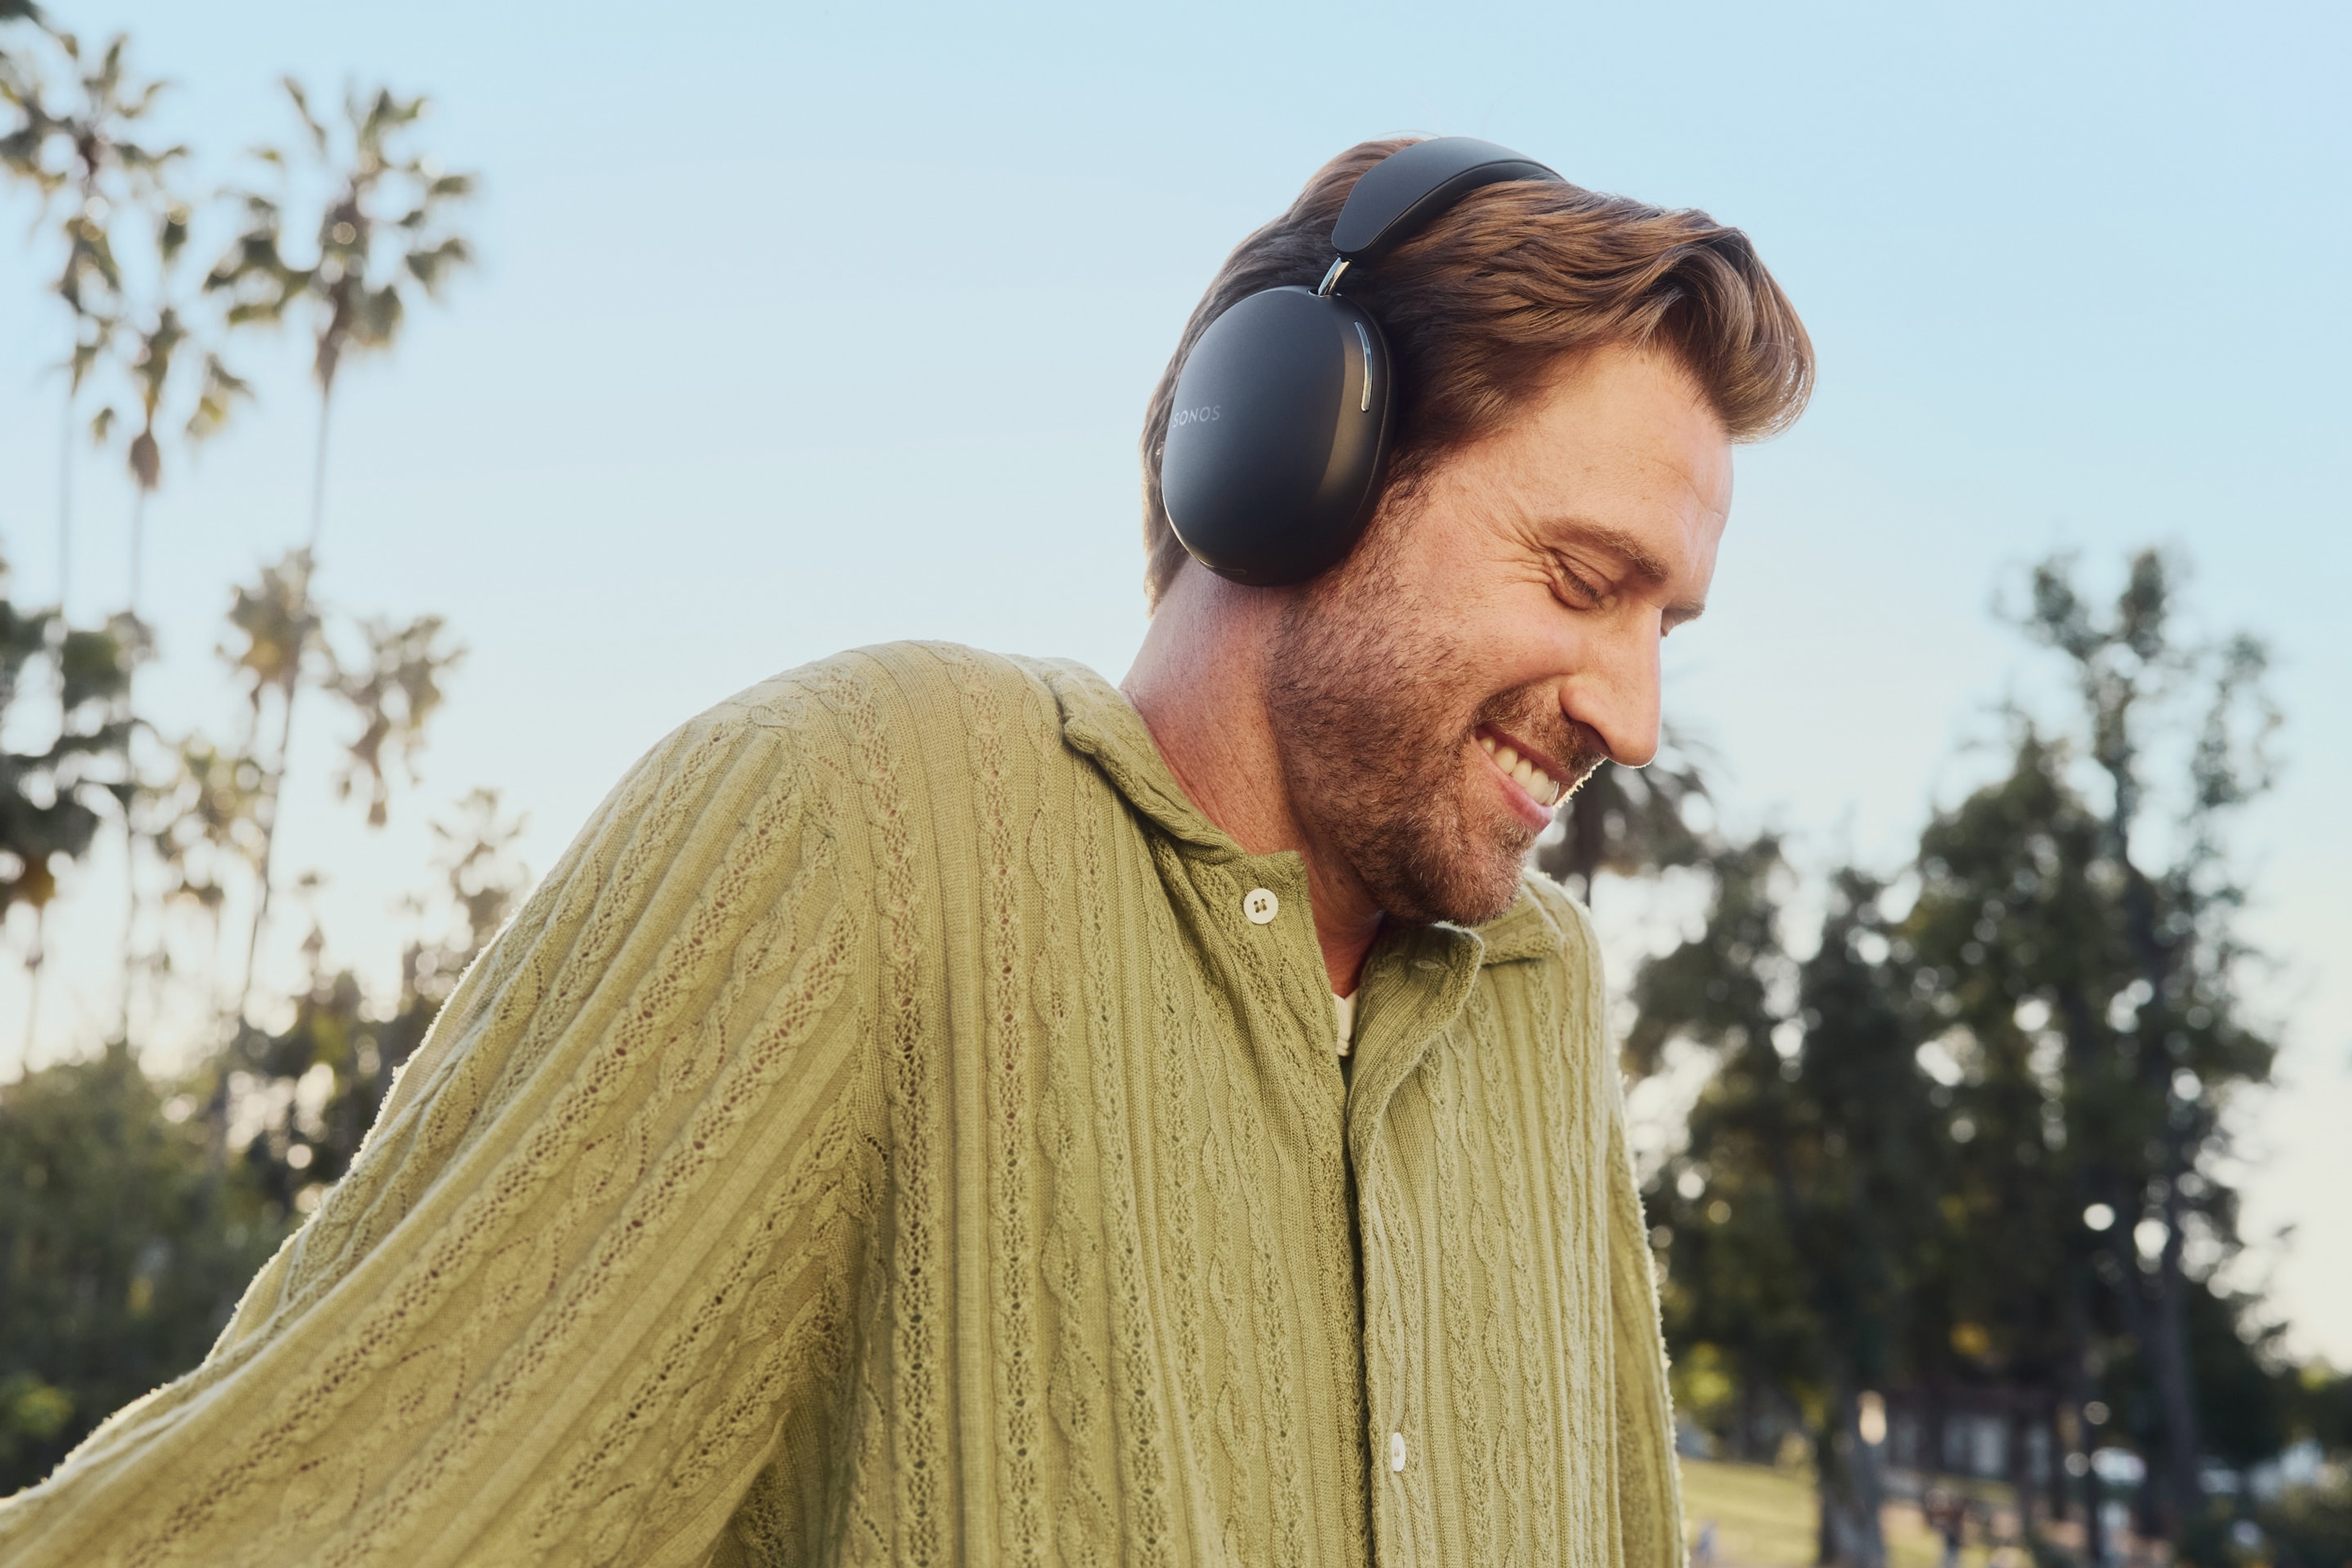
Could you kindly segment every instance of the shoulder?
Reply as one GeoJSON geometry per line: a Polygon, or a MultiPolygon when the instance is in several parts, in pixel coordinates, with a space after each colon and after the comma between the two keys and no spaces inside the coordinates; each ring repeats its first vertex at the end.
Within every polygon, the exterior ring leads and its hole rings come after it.
{"type": "Polygon", "coordinates": [[[887,741],[889,729],[911,723],[968,723],[973,708],[1027,700],[1052,706],[1053,697],[1045,672],[1049,667],[946,642],[907,641],[861,647],[781,672],[729,697],[680,727],[679,734],[748,727],[807,735],[845,726],[853,732],[870,729],[887,741]]]}
{"type": "Polygon", "coordinates": [[[908,641],[856,648],[779,673],[734,694],[678,726],[656,749],[656,753],[684,754],[709,748],[783,749],[809,762],[852,772],[876,765],[905,765],[988,733],[1058,734],[1057,710],[1047,666],[943,642],[908,641]]]}
{"type": "Polygon", "coordinates": [[[877,828],[893,838],[915,830],[935,837],[995,801],[1046,790],[1045,763],[1064,751],[1055,665],[1019,660],[949,643],[901,642],[854,649],[780,673],[728,698],[674,730],[632,774],[641,794],[658,777],[701,770],[711,758],[764,779],[767,792],[793,796],[799,810],[825,831],[859,837],[877,828]]]}

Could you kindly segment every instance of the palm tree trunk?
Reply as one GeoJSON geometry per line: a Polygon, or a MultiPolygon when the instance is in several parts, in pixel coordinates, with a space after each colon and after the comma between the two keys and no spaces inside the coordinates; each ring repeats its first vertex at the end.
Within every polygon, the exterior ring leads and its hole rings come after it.
{"type": "Polygon", "coordinates": [[[323,526],[324,497],[331,398],[331,382],[322,386],[314,452],[314,467],[308,546],[314,563],[323,526]]]}
{"type": "Polygon", "coordinates": [[[42,981],[46,957],[45,945],[46,904],[35,907],[36,928],[31,951],[26,962],[28,982],[28,995],[23,1047],[17,1065],[19,1073],[29,1070],[37,1041],[37,1025],[42,997],[42,981]]]}
{"type": "Polygon", "coordinates": [[[292,720],[300,686],[300,661],[315,626],[310,586],[323,522],[325,478],[331,402],[331,382],[322,383],[315,449],[310,526],[300,587],[300,622],[293,668],[289,670],[282,694],[281,722],[276,765],[268,782],[262,849],[257,870],[258,885],[236,1014],[240,1028],[247,1023],[260,942],[271,903],[275,839],[284,777],[289,764],[292,720]]]}
{"type": "MultiPolygon", "coordinates": [[[[257,888],[255,907],[250,926],[236,1018],[240,1028],[246,1025],[256,976],[258,946],[269,911],[273,884],[274,850],[283,781],[288,766],[293,710],[300,684],[298,644],[297,664],[287,681],[282,693],[280,733],[276,765],[269,776],[265,795],[266,813],[262,820],[262,847],[257,871],[257,888]]],[[[308,574],[303,582],[303,601],[308,605],[308,574]]]]}
{"type": "MultiPolygon", "coordinates": [[[[2166,1238],[2157,1259],[2156,1298],[2132,1330],[2146,1351],[2163,1433],[2163,1462],[2152,1468],[2141,1500],[2143,1511],[2176,1537],[2201,1509],[2202,1500],[2192,1370],[2182,1303],[2180,1174],[2189,1167],[2184,1135],[2172,1111],[2171,1075],[2163,1053],[2143,1048],[2138,1070],[2148,1095],[2168,1112],[2160,1133],[2166,1238]]],[[[2156,1007],[2168,1011],[2170,984],[2179,961],[2179,949],[2158,931],[2157,888],[2132,858],[2132,833],[2139,795],[2138,784],[2124,763],[2106,763],[2116,789],[2106,827],[2113,858],[2123,873],[2124,935],[2156,1007]]],[[[2142,1279],[2126,1244],[2127,1296],[2138,1296],[2142,1279]]]]}
{"type": "MultiPolygon", "coordinates": [[[[134,987],[134,940],[139,910],[139,887],[136,864],[137,837],[129,796],[123,803],[125,906],[121,948],[121,984],[120,1037],[129,1047],[134,987]]],[[[135,486],[130,544],[128,611],[134,626],[138,620],[142,590],[144,546],[144,516],[150,492],[144,483],[135,486]]],[[[127,788],[135,792],[137,778],[134,752],[136,723],[125,737],[123,755],[127,788]]],[[[134,698],[136,658],[125,666],[124,706],[135,714],[134,698]]]]}
{"type": "Polygon", "coordinates": [[[76,407],[71,384],[63,403],[63,417],[60,446],[58,506],[58,606],[61,616],[68,611],[71,587],[72,542],[72,487],[76,407]]]}
{"type": "Polygon", "coordinates": [[[2010,1403],[2005,1416],[2004,1468],[2016,1515],[2016,1545],[2031,1553],[2028,1543],[2037,1539],[2036,1521],[2037,1491],[2030,1463],[2030,1435],[2035,1424],[2036,1406],[2028,1389],[2013,1387],[2006,1391],[2010,1403]]]}
{"type": "Polygon", "coordinates": [[[2167,1233],[2158,1261],[2152,1371],[2166,1426],[2165,1488],[2174,1517],[2168,1521],[2177,1534],[2193,1522],[2201,1510],[2203,1498],[2198,1424],[2186,1321],[2187,1285],[2182,1266],[2184,1206],[2178,1189],[2183,1164],[2177,1153],[2170,1165],[2162,1209],[2167,1233]]]}
{"type": "MultiPolygon", "coordinates": [[[[121,980],[119,1036],[128,1048],[131,1042],[131,1021],[136,978],[135,935],[140,910],[140,885],[137,868],[138,837],[131,805],[139,785],[133,750],[137,731],[135,722],[124,739],[123,756],[125,771],[126,795],[121,805],[125,862],[125,907],[121,944],[121,980]]],[[[128,709],[136,668],[126,670],[124,701],[128,709]]]]}
{"type": "Polygon", "coordinates": [[[134,617],[138,615],[142,594],[144,547],[144,514],[149,493],[144,484],[135,486],[130,544],[128,608],[134,617]]]}
{"type": "MultiPolygon", "coordinates": [[[[120,952],[121,973],[119,1036],[127,1047],[130,1042],[134,984],[134,942],[138,909],[138,881],[135,860],[136,835],[127,802],[123,813],[125,860],[125,889],[126,901],[120,952]]],[[[126,768],[130,761],[126,743],[126,768]]]]}

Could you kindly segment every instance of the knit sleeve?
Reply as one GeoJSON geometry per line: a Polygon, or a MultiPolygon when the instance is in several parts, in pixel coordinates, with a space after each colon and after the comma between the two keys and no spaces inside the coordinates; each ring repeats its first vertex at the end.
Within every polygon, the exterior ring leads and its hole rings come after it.
{"type": "Polygon", "coordinates": [[[42,1485],[0,1506],[0,1558],[20,1568],[110,1563],[686,1563],[709,1560],[752,1478],[789,1448],[824,1449],[848,1331],[847,1290],[876,1140],[863,1122],[875,1100],[856,1049],[866,917],[827,783],[790,723],[739,707],[689,725],[641,762],[459,987],[393,1091],[350,1173],[257,1278],[203,1365],[111,1417],[42,1485]]]}

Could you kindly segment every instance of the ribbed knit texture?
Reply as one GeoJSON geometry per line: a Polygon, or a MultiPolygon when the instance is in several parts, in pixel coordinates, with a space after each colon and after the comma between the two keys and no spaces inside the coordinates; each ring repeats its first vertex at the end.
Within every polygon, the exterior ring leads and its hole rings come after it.
{"type": "Polygon", "coordinates": [[[933,645],[890,645],[780,676],[684,727],[637,766],[464,982],[394,1089],[352,1172],[256,1280],[205,1364],[110,1419],[42,1486],[0,1505],[0,1560],[16,1568],[144,1563],[1513,1563],[1676,1568],[1682,1542],[1655,1300],[1588,922],[1539,879],[1490,926],[1398,931],[1374,950],[1359,995],[1353,1079],[1343,1084],[1301,861],[1245,855],[1183,797],[1124,699],[1088,671],[933,645]],[[1261,886],[1282,900],[1263,926],[1241,904],[1261,886]]]}

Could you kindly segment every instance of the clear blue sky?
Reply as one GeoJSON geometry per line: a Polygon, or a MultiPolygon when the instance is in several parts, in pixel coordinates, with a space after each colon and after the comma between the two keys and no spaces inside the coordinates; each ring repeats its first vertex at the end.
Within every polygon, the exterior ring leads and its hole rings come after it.
{"type": "MultiPolygon", "coordinates": [[[[1183,316],[1222,254],[1340,146],[1394,130],[1477,133],[1522,148],[1587,184],[1706,210],[1748,229],[1808,318],[1822,353],[1821,395],[1793,435],[1742,456],[1735,516],[1707,622],[1671,644],[1670,707],[1720,751],[1740,813],[1800,829],[1809,855],[1897,858],[1927,810],[1980,774],[1990,705],[2048,675],[1988,613],[1995,585],[2056,545],[2105,567],[2144,541],[2176,545],[2196,563],[2195,603],[2214,626],[2256,628],[2278,649],[2288,773],[2244,835],[2291,1086],[2244,1116],[2256,1232],[2299,1224],[2293,1245],[2260,1251],[2305,1342],[2352,1362],[2352,1158],[2339,1130],[2352,1122],[2352,836],[2338,808],[2352,752],[2352,649],[2339,611],[2352,555],[2347,526],[2352,26],[2342,7],[2026,6],[1004,6],[217,4],[59,3],[60,18],[89,34],[130,26],[142,64],[179,80],[165,122],[215,157],[287,128],[274,78],[384,79],[436,98],[429,139],[446,163],[487,174],[477,222],[486,266],[417,324],[395,361],[353,372],[338,428],[321,591],[356,610],[446,613],[474,648],[414,794],[373,838],[317,791],[290,816],[287,855],[329,875],[320,904],[338,953],[384,976],[398,937],[389,900],[423,881],[423,809],[481,783],[530,813],[530,861],[541,869],[629,760],[677,719],[760,676],[845,646],[912,634],[1082,658],[1116,676],[1141,636],[1133,441],[1144,398],[1183,316]]],[[[226,582],[299,535],[310,423],[292,344],[255,353],[260,411],[176,479],[153,510],[159,700],[228,718],[208,663],[226,582]]],[[[52,588],[57,324],[7,209],[0,286],[0,536],[27,595],[52,588]]],[[[126,501],[118,480],[85,463],[79,608],[118,601],[126,501]]],[[[58,1034],[111,1015],[96,962],[48,1014],[58,1034]]],[[[13,973],[0,967],[0,1018],[21,1016],[13,973]]],[[[109,914],[68,938],[104,951],[109,914]]]]}

